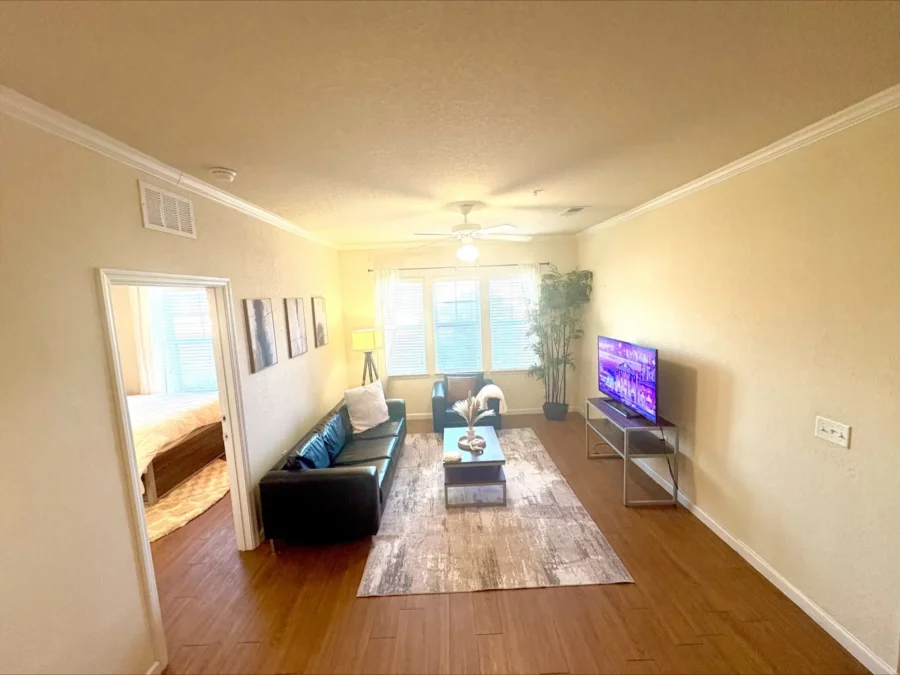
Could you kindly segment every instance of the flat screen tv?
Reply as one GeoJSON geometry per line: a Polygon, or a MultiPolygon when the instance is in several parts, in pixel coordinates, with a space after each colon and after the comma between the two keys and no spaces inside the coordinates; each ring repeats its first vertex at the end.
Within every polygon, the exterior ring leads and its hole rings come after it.
{"type": "Polygon", "coordinates": [[[642,416],[654,423],[657,421],[657,391],[658,353],[656,349],[641,346],[598,335],[598,389],[613,400],[610,404],[616,411],[628,417],[642,416]]]}

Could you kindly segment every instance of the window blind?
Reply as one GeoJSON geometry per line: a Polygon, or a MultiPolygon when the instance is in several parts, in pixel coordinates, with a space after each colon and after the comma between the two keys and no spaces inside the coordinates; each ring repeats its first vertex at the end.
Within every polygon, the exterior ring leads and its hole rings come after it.
{"type": "Polygon", "coordinates": [[[155,362],[162,372],[166,393],[211,392],[217,390],[217,379],[207,290],[203,288],[150,288],[149,292],[152,323],[158,357],[155,362]]]}
{"type": "Polygon", "coordinates": [[[387,304],[385,312],[384,327],[387,369],[389,375],[396,376],[426,374],[426,357],[423,284],[422,280],[402,280],[395,284],[392,291],[392,297],[387,304]]]}
{"type": "Polygon", "coordinates": [[[527,335],[529,305],[533,300],[534,290],[524,277],[503,277],[489,279],[489,298],[492,370],[524,370],[534,365],[536,356],[532,348],[533,338],[527,335]]]}
{"type": "Polygon", "coordinates": [[[436,281],[433,288],[433,310],[435,361],[436,368],[439,373],[478,371],[482,370],[482,346],[480,301],[478,280],[460,280],[458,281],[436,281]]]}

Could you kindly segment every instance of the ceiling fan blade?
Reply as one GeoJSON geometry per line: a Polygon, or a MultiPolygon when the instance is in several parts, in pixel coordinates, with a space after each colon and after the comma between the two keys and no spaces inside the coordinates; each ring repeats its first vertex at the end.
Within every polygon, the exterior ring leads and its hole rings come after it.
{"type": "Polygon", "coordinates": [[[413,236],[430,237],[445,237],[449,236],[445,233],[413,233],[413,236]]]}
{"type": "Polygon", "coordinates": [[[492,226],[484,227],[479,231],[484,234],[491,233],[510,233],[515,232],[518,228],[512,224],[507,223],[492,226]]]}
{"type": "Polygon", "coordinates": [[[516,242],[528,242],[532,240],[532,237],[527,235],[499,234],[488,234],[484,235],[478,235],[474,238],[485,240],[516,242]]]}
{"type": "Polygon", "coordinates": [[[449,235],[449,237],[445,236],[443,239],[439,239],[428,241],[424,243],[405,249],[406,251],[410,251],[433,245],[441,243],[445,241],[450,241],[456,238],[449,235]]]}

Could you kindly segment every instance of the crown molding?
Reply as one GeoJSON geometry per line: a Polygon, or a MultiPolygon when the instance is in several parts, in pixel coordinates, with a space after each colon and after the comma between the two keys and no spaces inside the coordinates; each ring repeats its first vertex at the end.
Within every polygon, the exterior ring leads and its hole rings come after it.
{"type": "Polygon", "coordinates": [[[186,173],[32,99],[8,87],[0,85],[0,113],[20,120],[147,174],[156,179],[164,181],[284,230],[330,248],[334,248],[332,243],[298,226],[291,221],[186,173]]]}
{"type": "Polygon", "coordinates": [[[629,210],[585,229],[579,235],[590,235],[639,216],[696,192],[704,189],[832,135],[850,127],[900,106],[900,84],[893,86],[787,136],[761,149],[747,155],[716,170],[629,210]]]}

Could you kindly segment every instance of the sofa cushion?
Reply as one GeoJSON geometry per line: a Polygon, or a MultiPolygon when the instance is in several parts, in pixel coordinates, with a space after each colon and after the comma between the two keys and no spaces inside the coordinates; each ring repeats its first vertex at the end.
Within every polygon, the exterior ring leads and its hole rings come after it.
{"type": "Polygon", "coordinates": [[[334,413],[327,421],[319,432],[324,442],[331,463],[343,449],[346,441],[345,429],[341,417],[340,413],[334,413]]]}
{"type": "Polygon", "coordinates": [[[461,400],[466,400],[469,395],[477,396],[478,392],[476,388],[477,382],[477,377],[473,375],[468,376],[447,376],[447,389],[446,394],[447,402],[451,404],[461,400]]]}
{"type": "Polygon", "coordinates": [[[288,453],[284,466],[286,470],[301,470],[329,468],[331,461],[324,440],[318,433],[314,433],[307,439],[300,443],[288,453]]]}
{"type": "Polygon", "coordinates": [[[366,431],[353,435],[353,440],[369,440],[394,437],[399,436],[404,428],[406,423],[405,418],[398,420],[390,420],[380,424],[366,431]]]}
{"type": "Polygon", "coordinates": [[[336,410],[341,417],[345,432],[345,436],[349,439],[352,434],[352,425],[350,419],[348,405],[343,401],[336,410]]]}
{"type": "Polygon", "coordinates": [[[379,488],[381,488],[385,478],[387,476],[391,460],[387,459],[380,459],[355,465],[353,466],[374,466],[377,471],[378,482],[379,488]]]}
{"type": "Polygon", "coordinates": [[[365,440],[354,439],[345,445],[343,450],[334,461],[334,466],[346,466],[369,463],[375,460],[391,458],[397,443],[397,438],[393,437],[379,439],[365,440]]]}
{"type": "Polygon", "coordinates": [[[351,424],[354,433],[358,433],[372,428],[388,420],[389,414],[381,382],[379,379],[372,384],[346,390],[344,394],[351,424]]]}

